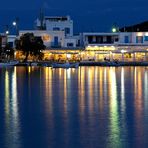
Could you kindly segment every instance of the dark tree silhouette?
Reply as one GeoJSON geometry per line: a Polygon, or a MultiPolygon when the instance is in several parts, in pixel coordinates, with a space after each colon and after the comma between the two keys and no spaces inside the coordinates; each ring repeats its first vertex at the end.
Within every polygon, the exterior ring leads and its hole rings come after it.
{"type": "Polygon", "coordinates": [[[18,41],[18,38],[15,42],[17,51],[18,50],[22,50],[25,54],[26,56],[24,60],[25,61],[27,61],[29,54],[33,55],[34,56],[38,57],[39,60],[42,54],[42,52],[41,51],[45,49],[45,47],[41,38],[42,37],[35,37],[33,33],[27,33],[23,35],[22,35],[18,41]]]}
{"type": "Polygon", "coordinates": [[[129,26],[127,26],[120,28],[120,32],[144,32],[148,31],[148,21],[147,21],[137,24],[129,26]]]}

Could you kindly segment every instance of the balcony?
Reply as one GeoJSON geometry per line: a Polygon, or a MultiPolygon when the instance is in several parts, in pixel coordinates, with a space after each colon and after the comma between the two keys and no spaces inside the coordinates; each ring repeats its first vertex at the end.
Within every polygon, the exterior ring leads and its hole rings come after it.
{"type": "Polygon", "coordinates": [[[61,42],[55,43],[56,42],[51,42],[51,46],[50,44],[51,48],[61,48],[61,42]]]}

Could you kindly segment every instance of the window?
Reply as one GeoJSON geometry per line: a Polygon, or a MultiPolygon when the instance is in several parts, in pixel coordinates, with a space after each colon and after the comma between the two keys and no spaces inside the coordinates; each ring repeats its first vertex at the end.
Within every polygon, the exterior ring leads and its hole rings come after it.
{"type": "Polygon", "coordinates": [[[148,36],[145,36],[145,41],[148,41],[148,36]]]}
{"type": "Polygon", "coordinates": [[[50,40],[50,36],[46,34],[42,36],[42,40],[45,42],[49,42],[50,40]]]}
{"type": "Polygon", "coordinates": [[[70,28],[65,28],[65,35],[70,34],[70,28]]]}
{"type": "Polygon", "coordinates": [[[56,37],[55,35],[54,40],[54,45],[57,46],[58,46],[59,41],[57,40],[59,40],[57,35],[56,37]]]}
{"type": "Polygon", "coordinates": [[[125,41],[123,42],[128,43],[129,43],[129,36],[125,36],[125,41]]]}
{"type": "Polygon", "coordinates": [[[67,47],[73,47],[73,43],[67,43],[67,47]]]}
{"type": "Polygon", "coordinates": [[[136,43],[143,43],[143,36],[136,36],[136,43]]]}
{"type": "Polygon", "coordinates": [[[13,42],[8,42],[9,45],[12,49],[13,47],[13,42]]]}
{"type": "Polygon", "coordinates": [[[59,27],[55,27],[54,26],[53,31],[59,31],[61,29],[59,27]]]}

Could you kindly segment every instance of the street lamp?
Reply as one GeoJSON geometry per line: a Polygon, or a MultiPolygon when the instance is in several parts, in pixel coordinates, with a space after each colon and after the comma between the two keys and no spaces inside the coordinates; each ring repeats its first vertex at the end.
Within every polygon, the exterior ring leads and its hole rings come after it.
{"type": "Polygon", "coordinates": [[[9,33],[8,29],[6,32],[6,35],[10,34],[9,33]]]}
{"type": "Polygon", "coordinates": [[[117,23],[114,23],[112,27],[112,32],[114,33],[119,32],[119,25],[118,27],[117,23]]]}
{"type": "Polygon", "coordinates": [[[17,24],[15,20],[12,24],[14,25],[12,26],[17,26],[15,25],[17,24]]]}
{"type": "Polygon", "coordinates": [[[16,35],[19,35],[19,27],[18,29],[19,22],[19,18],[16,18],[15,21],[13,21],[12,25],[15,27],[16,31],[16,35]]]}
{"type": "Polygon", "coordinates": [[[117,32],[117,30],[114,26],[114,28],[112,28],[112,32],[115,33],[117,32]]]}

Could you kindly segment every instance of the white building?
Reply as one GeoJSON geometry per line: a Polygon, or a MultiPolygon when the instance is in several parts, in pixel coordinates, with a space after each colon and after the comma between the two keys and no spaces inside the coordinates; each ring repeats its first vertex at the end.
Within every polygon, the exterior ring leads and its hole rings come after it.
{"type": "MultiPolygon", "coordinates": [[[[69,48],[75,48],[79,46],[80,45],[79,43],[80,41],[79,36],[74,36],[73,33],[73,20],[71,20],[70,16],[46,16],[41,19],[37,19],[36,24],[37,29],[39,30],[43,30],[47,32],[49,31],[56,32],[56,34],[62,32],[64,32],[64,43],[60,45],[62,46],[60,47],[69,48]]],[[[49,45],[48,47],[50,47],[49,45]]]]}
{"type": "Polygon", "coordinates": [[[41,20],[37,19],[36,24],[37,28],[41,28],[41,25],[43,25],[43,28],[48,31],[63,31],[65,32],[65,36],[68,37],[72,37],[73,35],[73,20],[70,20],[72,19],[68,16],[46,16],[42,19],[44,20],[41,20]]]}
{"type": "Polygon", "coordinates": [[[89,32],[91,33],[85,33],[81,34],[81,42],[84,47],[85,47],[85,51],[87,52],[83,58],[87,60],[95,59],[97,61],[105,59],[103,58],[115,59],[119,59],[123,61],[136,61],[134,60],[141,61],[147,61],[148,59],[148,32],[128,32],[108,33],[93,33],[89,32]]]}
{"type": "Polygon", "coordinates": [[[9,43],[9,45],[13,48],[15,48],[15,45],[16,35],[8,35],[7,38],[7,43],[9,43]]]}
{"type": "Polygon", "coordinates": [[[119,33],[119,43],[124,44],[129,44],[140,45],[138,44],[144,45],[148,44],[148,32],[123,32],[119,33]]]}
{"type": "Polygon", "coordinates": [[[94,33],[88,32],[90,33],[82,33],[81,36],[81,44],[86,47],[89,46],[95,46],[99,45],[101,46],[106,45],[104,46],[114,45],[118,46],[119,45],[132,45],[130,46],[134,45],[138,46],[139,45],[144,45],[142,46],[148,45],[148,32],[125,32],[109,33],[96,33],[92,32],[94,33]]]}
{"type": "Polygon", "coordinates": [[[0,45],[1,47],[5,47],[5,46],[7,42],[7,38],[6,34],[2,33],[0,33],[0,45]]]}
{"type": "Polygon", "coordinates": [[[0,33],[0,43],[1,47],[5,47],[7,43],[11,46],[10,47],[14,48],[15,46],[16,35],[7,35],[3,33],[0,33]]]}
{"type": "Polygon", "coordinates": [[[92,32],[94,33],[89,32],[85,32],[81,34],[81,45],[84,46],[88,46],[93,45],[91,46],[96,45],[111,45],[117,42],[118,42],[119,38],[119,34],[117,33],[101,33],[95,32],[97,33],[92,32]]]}
{"type": "Polygon", "coordinates": [[[21,31],[19,32],[19,36],[20,36],[26,33],[32,33],[35,35],[33,36],[40,37],[41,37],[43,41],[45,46],[47,47],[45,48],[57,48],[64,47],[65,36],[64,31],[54,31],[38,30],[23,30],[25,31],[21,31]]]}

